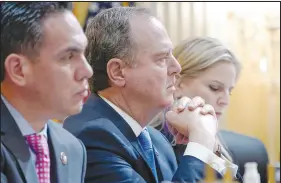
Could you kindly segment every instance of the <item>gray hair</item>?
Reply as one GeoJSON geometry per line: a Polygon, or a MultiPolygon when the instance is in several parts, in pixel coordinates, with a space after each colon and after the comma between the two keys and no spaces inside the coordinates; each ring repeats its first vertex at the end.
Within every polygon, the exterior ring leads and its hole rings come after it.
{"type": "Polygon", "coordinates": [[[89,21],[86,30],[86,35],[88,39],[89,43],[87,48],[85,52],[86,57],[92,67],[94,72],[92,84],[93,84],[92,89],[96,92],[105,89],[109,87],[107,72],[106,67],[109,60],[113,58],[118,58],[127,62],[125,63],[132,64],[134,57],[136,46],[133,39],[131,35],[131,28],[130,21],[133,16],[154,16],[150,13],[149,9],[137,7],[115,7],[102,11],[89,21]]]}

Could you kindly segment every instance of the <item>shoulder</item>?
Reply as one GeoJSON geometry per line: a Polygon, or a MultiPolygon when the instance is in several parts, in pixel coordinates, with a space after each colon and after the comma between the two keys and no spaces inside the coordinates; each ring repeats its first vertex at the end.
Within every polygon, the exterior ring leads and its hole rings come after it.
{"type": "Polygon", "coordinates": [[[87,146],[97,146],[102,145],[107,146],[109,145],[118,146],[121,144],[125,145],[129,143],[128,139],[127,139],[121,131],[123,129],[119,129],[113,122],[106,118],[98,118],[84,123],[81,129],[76,135],[79,139],[81,139],[83,143],[87,146]]]}
{"type": "Polygon", "coordinates": [[[223,140],[224,141],[228,144],[238,144],[239,141],[239,144],[252,144],[260,146],[264,146],[263,142],[258,139],[254,137],[249,136],[242,134],[230,131],[224,130],[222,130],[221,129],[220,134],[223,140]]]}
{"type": "Polygon", "coordinates": [[[251,159],[255,157],[264,157],[262,158],[268,157],[266,148],[263,142],[257,138],[241,134],[234,132],[224,130],[220,130],[220,137],[227,148],[234,157],[238,158],[242,157],[245,158],[246,154],[251,156],[248,157],[251,159]]]}
{"type": "Polygon", "coordinates": [[[73,135],[62,127],[62,125],[52,121],[51,120],[48,124],[48,130],[53,132],[50,134],[53,135],[52,138],[58,138],[60,139],[56,139],[60,142],[65,146],[68,148],[72,149],[76,149],[79,150],[80,153],[84,151],[84,147],[80,140],[78,139],[73,135]]]}

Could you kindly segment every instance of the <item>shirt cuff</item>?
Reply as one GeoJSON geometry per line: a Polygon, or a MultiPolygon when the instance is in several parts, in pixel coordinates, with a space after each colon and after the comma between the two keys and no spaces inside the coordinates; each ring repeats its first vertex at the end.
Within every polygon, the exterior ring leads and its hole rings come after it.
{"type": "Polygon", "coordinates": [[[221,158],[216,155],[210,150],[202,145],[199,144],[194,142],[189,142],[187,145],[187,146],[183,155],[185,156],[187,155],[192,156],[202,161],[210,166],[217,171],[222,175],[224,175],[227,167],[231,170],[233,177],[237,178],[236,177],[237,171],[238,170],[238,166],[232,163],[224,157],[221,158]]]}

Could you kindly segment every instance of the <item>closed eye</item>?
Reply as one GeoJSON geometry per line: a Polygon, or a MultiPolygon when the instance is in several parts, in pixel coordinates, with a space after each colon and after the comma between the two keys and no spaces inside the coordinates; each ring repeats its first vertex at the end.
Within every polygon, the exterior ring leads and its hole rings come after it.
{"type": "Polygon", "coordinates": [[[215,92],[219,90],[219,88],[213,86],[209,86],[210,90],[215,92]]]}

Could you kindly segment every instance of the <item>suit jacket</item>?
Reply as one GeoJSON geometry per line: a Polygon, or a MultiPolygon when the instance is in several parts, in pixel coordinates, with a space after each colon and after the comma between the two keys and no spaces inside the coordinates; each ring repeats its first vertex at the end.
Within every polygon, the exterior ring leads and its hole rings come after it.
{"type": "MultiPolygon", "coordinates": [[[[244,175],[244,164],[247,162],[257,162],[258,166],[258,171],[260,175],[261,179],[261,183],[267,183],[267,166],[269,162],[268,155],[265,147],[263,143],[259,140],[255,138],[241,134],[229,131],[224,130],[220,130],[220,135],[227,146],[229,152],[233,159],[234,163],[236,163],[239,167],[238,172],[239,170],[240,175],[244,175]]],[[[241,179],[239,181],[242,183],[241,179]]]]}
{"type": "MultiPolygon", "coordinates": [[[[88,100],[84,106],[82,112],[65,120],[64,127],[80,139],[82,140],[87,150],[87,160],[86,183],[114,183],[118,182],[127,183],[152,183],[156,182],[152,172],[138,143],[137,138],[131,128],[123,118],[101,98],[93,94],[88,100]]],[[[156,129],[148,127],[148,130],[154,146],[157,172],[159,182],[165,180],[194,183],[202,178],[204,163],[201,161],[191,156],[183,156],[181,159],[182,164],[178,166],[175,155],[171,146],[167,139],[156,129]]]]}
{"type": "MultiPolygon", "coordinates": [[[[220,130],[219,134],[226,145],[229,153],[233,160],[233,161],[239,168],[236,176],[238,182],[243,183],[244,167],[245,163],[250,162],[258,162],[258,170],[261,179],[261,183],[267,183],[267,166],[269,162],[267,152],[265,147],[263,143],[259,140],[255,138],[244,135],[229,131],[224,130],[220,130]]],[[[178,162],[185,150],[186,145],[177,145],[173,147],[177,158],[178,162]]],[[[171,142],[172,140],[171,135],[162,130],[162,132],[171,142]]],[[[222,178],[220,174],[216,174],[218,178],[222,178]]]]}
{"type": "MultiPolygon", "coordinates": [[[[18,183],[38,183],[35,167],[30,154],[29,148],[19,128],[1,98],[1,182],[18,183]]],[[[60,125],[53,122],[48,122],[48,140],[51,164],[51,183],[79,183],[84,182],[86,163],[86,150],[82,143],[72,135],[61,127],[60,125]],[[63,165],[61,158],[61,153],[64,152],[67,158],[67,163],[63,165]]]]}

